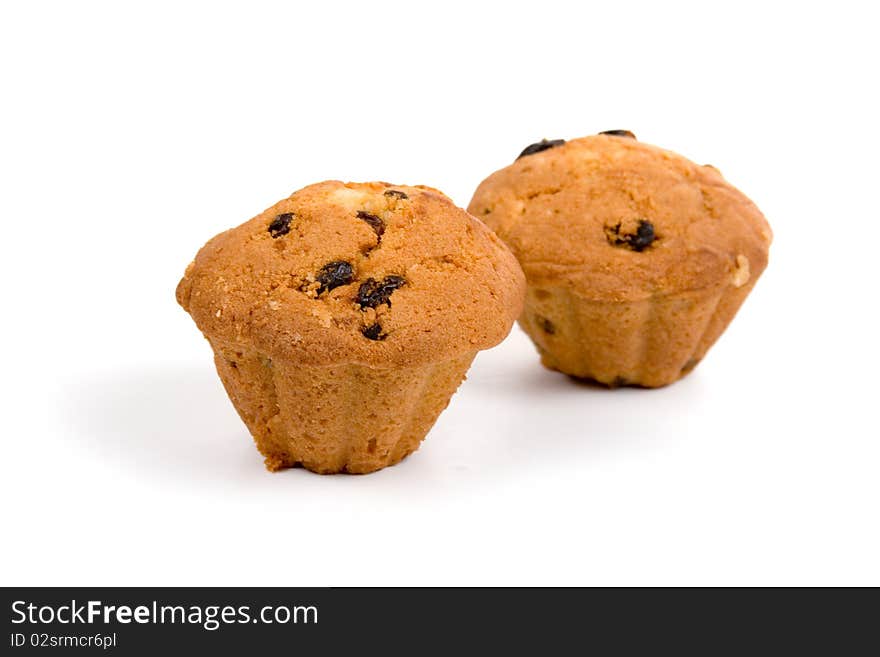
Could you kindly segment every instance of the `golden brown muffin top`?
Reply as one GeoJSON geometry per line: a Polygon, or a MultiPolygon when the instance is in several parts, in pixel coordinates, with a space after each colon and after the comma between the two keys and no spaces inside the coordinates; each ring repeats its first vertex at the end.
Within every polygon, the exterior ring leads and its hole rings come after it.
{"type": "Polygon", "coordinates": [[[215,236],[197,254],[177,288],[177,298],[208,339],[250,345],[268,356],[306,364],[360,363],[378,367],[423,364],[494,346],[506,336],[523,305],[525,281],[516,259],[495,234],[436,189],[375,183],[347,183],[329,181],[305,187],[242,225],[215,236]]]}
{"type": "Polygon", "coordinates": [[[726,181],[715,167],[698,165],[673,152],[639,142],[628,131],[615,131],[568,141],[545,141],[528,147],[514,163],[490,175],[478,186],[468,210],[488,224],[514,250],[532,286],[565,284],[583,298],[612,301],[633,300],[726,284],[740,286],[765,268],[772,235],[768,224],[754,203],[726,181]]]}

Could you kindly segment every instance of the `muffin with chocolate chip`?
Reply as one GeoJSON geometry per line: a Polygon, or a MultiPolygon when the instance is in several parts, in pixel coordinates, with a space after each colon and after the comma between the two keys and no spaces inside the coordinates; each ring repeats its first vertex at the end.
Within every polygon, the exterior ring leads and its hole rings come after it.
{"type": "Polygon", "coordinates": [[[332,181],[306,187],[243,224],[214,237],[199,252],[178,286],[176,296],[213,347],[217,370],[237,411],[249,429],[270,471],[298,465],[320,473],[366,473],[398,462],[417,448],[457,388],[478,351],[496,345],[506,336],[523,306],[525,278],[514,256],[488,228],[434,189],[373,183],[357,184],[332,181]]]}
{"type": "Polygon", "coordinates": [[[571,141],[545,140],[527,147],[514,163],[490,175],[477,189],[468,210],[486,222],[515,251],[529,283],[521,324],[536,345],[545,366],[581,378],[587,378],[609,385],[664,386],[691,372],[728,325],[766,266],[772,233],[760,210],[711,166],[699,166],[675,153],[638,142],[632,132],[616,130],[571,141]]]}

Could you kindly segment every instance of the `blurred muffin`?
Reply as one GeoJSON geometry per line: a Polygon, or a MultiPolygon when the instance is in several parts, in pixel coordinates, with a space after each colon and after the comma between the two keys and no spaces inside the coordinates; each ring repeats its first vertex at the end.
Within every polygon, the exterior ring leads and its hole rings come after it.
{"type": "Polygon", "coordinates": [[[298,465],[320,473],[366,473],[398,462],[416,449],[464,377],[476,353],[499,343],[508,333],[523,304],[525,280],[514,256],[492,232],[435,189],[374,183],[359,184],[331,181],[308,186],[242,225],[212,238],[199,252],[177,288],[177,300],[188,311],[213,348],[217,370],[236,409],[251,432],[270,471],[298,465]]]}
{"type": "Polygon", "coordinates": [[[638,142],[630,131],[616,130],[567,142],[561,140],[543,141],[527,147],[513,164],[490,175],[477,189],[468,210],[488,224],[512,249],[524,270],[528,284],[525,310],[519,322],[535,343],[545,367],[612,386],[629,385],[656,387],[672,383],[693,369],[725,329],[767,265],[771,231],[760,210],[710,165],[700,166],[672,152],[638,142]]]}

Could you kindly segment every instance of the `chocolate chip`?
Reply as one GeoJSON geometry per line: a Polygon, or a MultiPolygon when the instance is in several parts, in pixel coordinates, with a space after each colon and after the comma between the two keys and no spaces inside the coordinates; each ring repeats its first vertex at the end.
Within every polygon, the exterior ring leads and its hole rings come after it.
{"type": "Polygon", "coordinates": [[[294,216],[293,213],[283,213],[276,216],[274,220],[268,225],[268,231],[273,238],[277,238],[290,232],[290,223],[294,216]]]}
{"type": "Polygon", "coordinates": [[[388,335],[382,333],[382,328],[380,324],[376,323],[369,326],[362,328],[361,333],[367,338],[371,340],[378,341],[384,340],[388,335]]]}
{"type": "Polygon", "coordinates": [[[614,226],[605,228],[607,240],[614,246],[625,246],[636,252],[640,252],[650,246],[656,238],[654,227],[651,222],[643,219],[639,219],[635,234],[621,233],[621,223],[619,222],[614,226]]]}
{"type": "Polygon", "coordinates": [[[637,139],[634,133],[630,131],[626,130],[610,130],[606,131],[603,131],[597,134],[604,135],[630,138],[633,139],[637,139]]]}
{"type": "Polygon", "coordinates": [[[384,278],[381,282],[371,278],[368,279],[360,286],[356,300],[361,308],[375,308],[380,305],[385,304],[391,305],[390,300],[390,295],[397,289],[401,287],[406,283],[405,279],[399,276],[391,275],[384,278]]]}
{"type": "Polygon", "coordinates": [[[539,327],[546,333],[552,335],[556,334],[556,328],[554,324],[548,319],[540,316],[536,316],[536,321],[539,327]]]}
{"type": "Polygon", "coordinates": [[[384,233],[385,227],[384,221],[378,216],[362,211],[358,211],[356,217],[364,221],[373,229],[377,236],[381,237],[384,233]]]}
{"type": "Polygon", "coordinates": [[[531,155],[551,148],[559,146],[565,143],[564,139],[549,140],[543,139],[540,142],[534,143],[526,147],[519,155],[516,159],[519,159],[525,156],[531,155]]]}
{"type": "Polygon", "coordinates": [[[323,266],[316,276],[316,280],[321,284],[317,291],[319,295],[324,292],[351,283],[354,277],[353,267],[350,263],[343,261],[333,261],[323,266]]]}
{"type": "Polygon", "coordinates": [[[404,200],[409,199],[408,195],[401,191],[391,189],[384,192],[384,196],[389,197],[395,197],[404,200]]]}
{"type": "Polygon", "coordinates": [[[633,250],[640,252],[652,244],[655,239],[655,233],[653,224],[646,220],[640,220],[635,236],[628,236],[628,243],[633,250]]]}

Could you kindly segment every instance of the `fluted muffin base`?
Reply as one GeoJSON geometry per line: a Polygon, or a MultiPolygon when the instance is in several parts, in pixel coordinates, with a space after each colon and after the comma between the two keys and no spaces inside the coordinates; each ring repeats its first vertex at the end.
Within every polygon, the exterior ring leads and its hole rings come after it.
{"type": "Polygon", "coordinates": [[[273,360],[259,353],[242,351],[240,346],[213,344],[218,373],[234,406],[251,433],[268,469],[273,471],[299,466],[318,473],[369,473],[397,463],[416,450],[464,378],[477,351],[454,358],[418,366],[382,369],[356,364],[342,364],[330,366],[306,366],[273,360]]]}
{"type": "Polygon", "coordinates": [[[729,284],[629,302],[595,301],[580,297],[565,287],[545,286],[539,288],[529,287],[524,311],[518,322],[537,346],[543,366],[580,378],[590,379],[610,386],[633,385],[648,387],[660,387],[674,382],[693,370],[731,321],[754,285],[755,279],[739,288],[729,284]]]}

